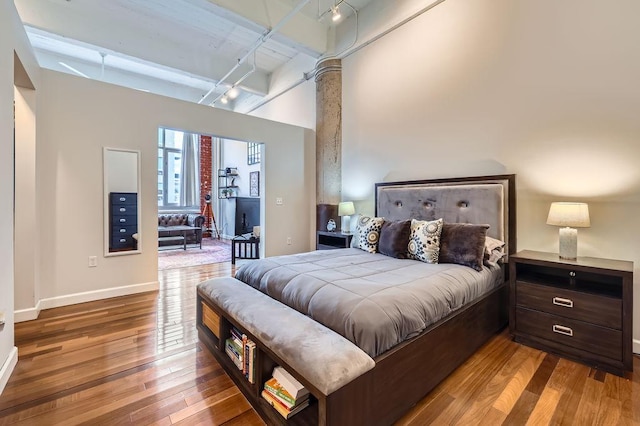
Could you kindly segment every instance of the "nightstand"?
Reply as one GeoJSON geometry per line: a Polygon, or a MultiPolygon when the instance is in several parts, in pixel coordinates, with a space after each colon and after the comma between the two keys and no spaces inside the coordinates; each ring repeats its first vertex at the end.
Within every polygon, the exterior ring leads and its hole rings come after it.
{"type": "Polygon", "coordinates": [[[569,358],[623,376],[625,371],[633,371],[632,359],[633,262],[584,257],[573,260],[560,259],[557,254],[532,251],[522,251],[510,257],[510,331],[515,341],[569,358]]]}
{"type": "Polygon", "coordinates": [[[317,238],[316,249],[320,250],[343,248],[349,248],[353,237],[353,234],[346,234],[339,232],[317,231],[317,238]]]}

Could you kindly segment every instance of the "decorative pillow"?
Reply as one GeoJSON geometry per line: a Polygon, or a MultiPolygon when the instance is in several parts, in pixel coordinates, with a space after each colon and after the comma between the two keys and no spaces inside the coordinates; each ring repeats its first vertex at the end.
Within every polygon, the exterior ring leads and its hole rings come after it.
{"type": "Polygon", "coordinates": [[[505,255],[504,250],[505,242],[491,237],[487,236],[485,241],[484,252],[484,260],[483,262],[485,266],[495,266],[500,259],[505,255]]]}
{"type": "Polygon", "coordinates": [[[404,259],[408,258],[408,244],[411,231],[411,223],[408,219],[404,221],[384,221],[381,229],[378,248],[378,251],[382,254],[395,258],[404,259]]]}
{"type": "Polygon", "coordinates": [[[443,224],[443,219],[439,219],[432,221],[421,221],[412,219],[410,229],[410,237],[408,245],[408,257],[428,263],[438,263],[440,246],[440,240],[443,224]]]}
{"type": "Polygon", "coordinates": [[[351,226],[352,230],[352,235],[353,235],[350,246],[352,248],[358,248],[360,247],[359,242],[359,231],[357,225],[360,221],[360,217],[362,217],[362,214],[357,214],[353,216],[351,216],[350,222],[351,224],[355,224],[355,226],[351,226]]]}
{"type": "Polygon", "coordinates": [[[358,248],[366,251],[370,253],[376,253],[378,248],[378,243],[381,229],[384,222],[384,218],[376,217],[360,216],[356,227],[358,242],[358,248]]]}
{"type": "Polygon", "coordinates": [[[454,263],[470,267],[478,271],[482,271],[486,236],[489,225],[480,225],[461,223],[445,223],[442,231],[439,263],[454,263]]]}

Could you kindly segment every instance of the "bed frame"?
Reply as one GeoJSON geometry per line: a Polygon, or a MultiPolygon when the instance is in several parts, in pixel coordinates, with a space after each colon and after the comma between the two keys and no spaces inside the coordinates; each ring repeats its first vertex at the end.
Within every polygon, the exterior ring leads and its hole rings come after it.
{"type": "MultiPolygon", "coordinates": [[[[268,424],[344,424],[383,425],[392,424],[418,402],[508,323],[508,268],[504,268],[505,280],[503,285],[431,326],[419,335],[394,347],[376,358],[374,367],[353,381],[353,386],[346,386],[331,395],[315,395],[318,399],[317,412],[310,416],[297,415],[286,421],[274,414],[255,392],[248,388],[244,379],[216,346],[211,332],[205,327],[207,319],[202,310],[210,306],[216,312],[219,308],[211,305],[199,290],[197,320],[200,339],[208,346],[257,411],[268,424]]],[[[493,223],[488,234],[506,241],[507,253],[512,255],[516,250],[516,218],[515,175],[490,176],[383,183],[375,184],[376,214],[384,213],[388,219],[399,220],[411,217],[429,219],[444,216],[446,222],[493,223]],[[490,186],[495,193],[497,186],[501,192],[500,223],[495,222],[495,218],[483,218],[489,210],[495,215],[495,201],[489,201],[490,206],[477,207],[486,197],[472,195],[490,186]]],[[[264,348],[264,353],[282,364],[283,360],[261,342],[257,342],[264,348]]],[[[265,376],[274,363],[260,363],[265,376]]],[[[223,332],[225,326],[215,325],[223,332]]]]}

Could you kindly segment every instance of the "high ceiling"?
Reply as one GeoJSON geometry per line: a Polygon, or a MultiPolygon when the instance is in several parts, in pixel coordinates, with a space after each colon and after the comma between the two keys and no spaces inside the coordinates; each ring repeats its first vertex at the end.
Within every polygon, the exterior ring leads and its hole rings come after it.
{"type": "Polygon", "coordinates": [[[197,0],[14,0],[39,62],[43,67],[203,104],[241,111],[248,111],[269,93],[274,74],[282,74],[293,70],[312,71],[318,58],[332,53],[337,25],[349,25],[348,17],[367,6],[371,0],[197,0]],[[332,20],[332,7],[337,4],[342,17],[337,23],[332,20]]]}

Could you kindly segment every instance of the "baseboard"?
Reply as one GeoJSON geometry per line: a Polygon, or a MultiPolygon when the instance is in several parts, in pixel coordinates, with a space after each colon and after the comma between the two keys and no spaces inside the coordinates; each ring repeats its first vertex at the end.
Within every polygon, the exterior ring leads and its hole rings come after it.
{"type": "Polygon", "coordinates": [[[640,340],[637,339],[633,339],[632,347],[632,351],[636,354],[639,354],[640,356],[640,340]]]}
{"type": "Polygon", "coordinates": [[[1,395],[18,361],[18,349],[14,346],[11,351],[7,359],[2,366],[0,370],[0,393],[1,395]]]}
{"type": "Polygon", "coordinates": [[[34,308],[23,309],[14,312],[14,322],[17,323],[37,319],[41,310],[71,305],[81,303],[128,295],[151,291],[157,291],[159,288],[159,282],[153,282],[137,284],[87,292],[78,293],[39,300],[34,308]]]}
{"type": "Polygon", "coordinates": [[[59,307],[116,297],[134,294],[151,291],[157,291],[159,288],[158,280],[153,282],[137,284],[87,292],[78,293],[50,298],[40,300],[40,308],[44,310],[59,307]]]}
{"type": "Polygon", "coordinates": [[[41,301],[39,301],[34,308],[23,309],[14,311],[14,323],[24,322],[32,320],[37,319],[41,310],[41,301]]]}

